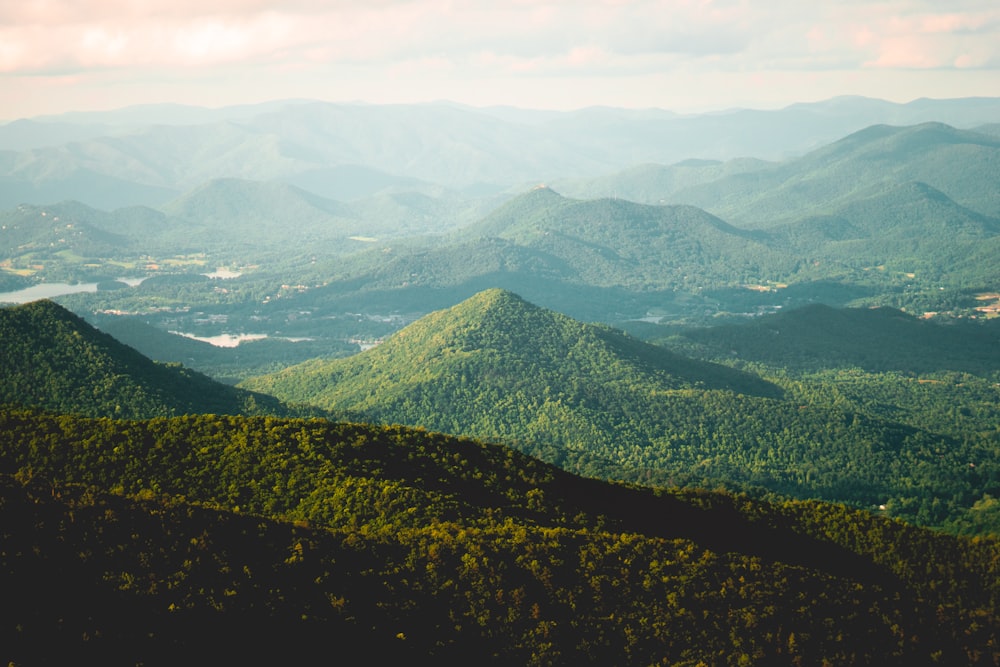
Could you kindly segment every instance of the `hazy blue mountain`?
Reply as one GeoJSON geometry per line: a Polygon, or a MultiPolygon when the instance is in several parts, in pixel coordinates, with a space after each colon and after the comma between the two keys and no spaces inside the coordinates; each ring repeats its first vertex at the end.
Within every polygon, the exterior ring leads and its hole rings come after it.
{"type": "MultiPolygon", "coordinates": [[[[343,191],[330,186],[325,175],[349,167],[370,171],[356,174],[369,195],[377,185],[421,182],[458,189],[481,188],[491,192],[517,185],[596,176],[647,163],[670,164],[689,158],[724,160],[750,156],[772,160],[797,155],[875,123],[911,123],[933,120],[971,127],[994,121],[1000,101],[993,99],[926,101],[905,106],[860,98],[843,98],[771,111],[738,110],[709,114],[682,116],[665,111],[596,108],[560,113],[504,109],[478,109],[450,104],[402,105],[371,105],[294,101],[216,110],[164,107],[132,108],[101,114],[64,115],[51,120],[71,142],[58,145],[33,140],[30,133],[0,160],[0,181],[20,184],[26,203],[42,203],[73,197],[92,205],[108,208],[108,198],[90,198],[74,177],[89,172],[135,185],[183,192],[209,180],[223,178],[265,180],[284,179],[340,200],[343,191]],[[107,136],[93,137],[94,126],[103,122],[110,128],[107,136]],[[54,197],[44,183],[65,187],[66,192],[54,197]]],[[[162,193],[134,191],[128,200],[114,204],[162,203],[162,193]]]]}
{"type": "Polygon", "coordinates": [[[161,208],[170,217],[202,228],[207,236],[228,237],[232,242],[241,243],[279,240],[292,245],[320,237],[347,236],[365,231],[348,206],[279,182],[260,182],[237,179],[217,179],[186,193],[161,208]]]}
{"type": "Polygon", "coordinates": [[[384,192],[415,191],[441,191],[440,187],[415,178],[394,175],[368,166],[343,164],[329,167],[320,167],[288,176],[283,179],[287,183],[331,199],[348,202],[375,196],[384,192]]]}
{"type": "Polygon", "coordinates": [[[54,121],[48,122],[37,119],[21,119],[0,125],[0,151],[24,151],[36,148],[55,146],[72,142],[92,139],[113,134],[117,131],[112,127],[105,124],[87,124],[54,121]]]}
{"type": "MultiPolygon", "coordinates": [[[[85,168],[77,168],[34,176],[6,175],[0,176],[0,209],[11,208],[25,203],[38,205],[68,200],[77,200],[94,207],[108,210],[135,205],[154,205],[165,202],[177,195],[177,191],[171,188],[145,184],[125,178],[104,174],[85,168]]],[[[4,156],[0,154],[0,163],[5,162],[4,156]]]]}
{"type": "Polygon", "coordinates": [[[552,186],[567,196],[583,198],[616,197],[642,203],[668,203],[674,193],[697,186],[711,183],[723,177],[766,170],[773,167],[775,163],[749,158],[739,158],[727,161],[690,159],[670,165],[650,163],[640,165],[609,175],[586,179],[556,181],[552,186]]]}
{"type": "Polygon", "coordinates": [[[765,227],[807,215],[827,213],[880,183],[923,182],[941,191],[957,202],[980,213],[996,217],[1000,214],[1000,172],[996,167],[1000,153],[1000,140],[981,133],[959,130],[937,122],[907,127],[872,126],[799,158],[784,162],[770,169],[732,175],[672,193],[667,199],[700,206],[736,224],[757,227],[765,227]]]}

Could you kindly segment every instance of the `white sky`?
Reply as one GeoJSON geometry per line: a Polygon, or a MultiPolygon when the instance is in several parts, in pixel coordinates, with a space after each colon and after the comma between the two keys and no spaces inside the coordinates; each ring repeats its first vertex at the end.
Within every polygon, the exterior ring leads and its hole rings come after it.
{"type": "Polygon", "coordinates": [[[73,110],[98,110],[145,103],[174,102],[210,107],[291,97],[380,103],[449,100],[479,106],[501,104],[528,108],[571,109],[594,105],[700,111],[739,107],[771,108],[851,93],[903,102],[922,97],[1000,96],[1000,0],[483,0],[0,0],[0,118],[10,119],[73,110]]]}

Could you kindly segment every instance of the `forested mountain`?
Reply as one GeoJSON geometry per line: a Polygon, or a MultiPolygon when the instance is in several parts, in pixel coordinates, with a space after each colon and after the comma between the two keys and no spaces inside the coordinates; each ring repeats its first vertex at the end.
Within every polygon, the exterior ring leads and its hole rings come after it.
{"type": "Polygon", "coordinates": [[[870,372],[899,371],[914,373],[956,371],[990,377],[1000,373],[1000,327],[995,320],[985,323],[958,321],[945,324],[920,319],[891,308],[857,309],[835,309],[820,303],[758,318],[742,324],[686,330],[683,336],[710,347],[718,357],[732,357],[796,371],[845,368],[860,368],[870,372]]]}
{"type": "Polygon", "coordinates": [[[872,126],[799,158],[784,162],[770,170],[732,176],[676,194],[670,199],[701,206],[734,223],[750,227],[767,227],[795,216],[827,212],[876,185],[919,181],[939,190],[960,204],[985,215],[1000,216],[1000,176],[994,166],[1000,153],[1000,141],[987,135],[955,129],[939,122],[906,127],[872,126]]]}
{"type": "Polygon", "coordinates": [[[0,535],[0,578],[13,603],[0,611],[0,656],[16,664],[58,664],[69,660],[118,664],[218,664],[219,660],[312,662],[322,652],[444,664],[777,664],[993,664],[1000,635],[997,542],[950,537],[829,504],[791,502],[771,504],[723,494],[629,488],[578,478],[500,447],[409,430],[303,420],[202,416],[144,421],[90,420],[0,409],[0,535]]]}
{"type": "Polygon", "coordinates": [[[589,320],[616,321],[641,318],[648,311],[687,312],[708,308],[750,312],[761,305],[792,305],[831,298],[825,285],[841,286],[842,291],[871,295],[888,305],[901,292],[926,292],[929,303],[943,300],[939,288],[989,290],[997,278],[996,263],[987,260],[1000,249],[1000,221],[965,208],[923,182],[869,186],[856,197],[821,216],[809,215],[767,230],[742,230],[694,206],[644,205],[618,199],[575,200],[542,185],[511,200],[475,224],[438,241],[437,245],[393,243],[345,258],[318,262],[316,276],[328,276],[329,283],[309,294],[314,303],[338,304],[344,308],[402,309],[420,303],[429,311],[493,286],[513,290],[545,306],[589,320]],[[767,293],[791,285],[792,289],[768,297],[767,293]]]}
{"type": "MultiPolygon", "coordinates": [[[[414,400],[418,382],[442,388],[446,385],[467,385],[470,391],[494,393],[498,402],[506,394],[510,401],[518,386],[545,385],[553,398],[584,378],[604,386],[634,382],[665,390],[705,388],[768,396],[776,395],[776,388],[751,375],[714,364],[695,361],[646,344],[611,329],[580,323],[566,316],[534,306],[508,291],[493,289],[478,294],[452,308],[427,315],[371,350],[347,359],[310,362],[249,383],[298,400],[365,410],[367,397],[377,403],[414,400]]],[[[473,405],[457,400],[454,409],[478,411],[473,405]]],[[[469,403],[490,404],[483,396],[469,403]]]]}
{"type": "Polygon", "coordinates": [[[956,430],[948,419],[900,420],[890,410],[873,410],[803,384],[780,388],[751,374],[682,357],[603,328],[586,325],[529,304],[507,292],[491,290],[411,324],[375,348],[346,359],[311,361],[244,383],[246,387],[367,421],[408,424],[456,434],[499,440],[579,474],[649,483],[752,488],[803,498],[817,497],[864,507],[884,506],[895,515],[930,525],[983,525],[969,515],[975,503],[1000,493],[1000,454],[995,445],[996,410],[984,415],[973,430],[956,430]]]}
{"type": "Polygon", "coordinates": [[[476,109],[452,104],[414,105],[331,104],[298,100],[214,110],[186,108],[144,109],[21,121],[0,126],[0,207],[7,208],[23,203],[45,204],[70,198],[107,210],[135,204],[159,205],[212,179],[284,180],[334,199],[351,199],[334,180],[354,180],[367,197],[405,183],[422,190],[427,183],[464,190],[494,192],[525,183],[572,177],[592,177],[647,163],[670,164],[689,158],[725,160],[750,156],[772,160],[797,155],[878,122],[905,125],[937,120],[965,128],[995,121],[999,104],[996,99],[922,100],[904,105],[860,98],[839,98],[772,111],[741,110],[684,117],[664,110],[586,109],[570,112],[540,112],[510,109],[476,109]]]}
{"type": "Polygon", "coordinates": [[[77,316],[50,301],[43,300],[23,305],[0,309],[0,340],[4,349],[0,359],[0,403],[43,408],[51,411],[121,418],[136,418],[194,413],[242,414],[247,413],[287,414],[288,410],[273,398],[221,384],[179,365],[159,365],[105,334],[98,331],[77,316]]]}
{"type": "Polygon", "coordinates": [[[615,175],[605,182],[595,178],[577,185],[567,184],[567,193],[585,193],[589,197],[617,195],[637,201],[653,203],[685,203],[698,206],[740,227],[764,228],[810,216],[827,214],[858,197],[870,196],[876,190],[913,181],[923,182],[964,206],[984,215],[1000,217],[1000,178],[995,167],[1000,148],[997,137],[969,130],[960,130],[942,123],[926,123],[912,126],[875,125],[860,130],[806,154],[770,164],[744,160],[721,164],[692,162],[666,167],[652,166],[615,175]]]}
{"type": "Polygon", "coordinates": [[[391,245],[326,264],[335,278],[312,295],[317,299],[342,299],[355,292],[386,303],[420,302],[419,290],[446,290],[453,303],[493,285],[516,291],[562,311],[585,313],[589,319],[615,319],[609,313],[635,299],[649,300],[652,293],[668,292],[651,298],[670,301],[675,291],[696,291],[699,287],[758,282],[764,273],[787,276],[801,261],[768,245],[766,238],[737,229],[697,208],[686,206],[652,206],[611,199],[581,201],[567,198],[542,185],[505,203],[483,220],[445,238],[436,247],[391,245]]]}

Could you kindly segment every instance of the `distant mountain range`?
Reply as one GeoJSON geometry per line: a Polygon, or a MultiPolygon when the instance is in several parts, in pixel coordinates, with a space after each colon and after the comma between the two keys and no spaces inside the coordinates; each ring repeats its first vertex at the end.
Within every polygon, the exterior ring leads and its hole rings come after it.
{"type": "MultiPolygon", "coordinates": [[[[992,259],[1000,250],[1000,141],[993,135],[931,121],[911,126],[871,125],[780,163],[745,157],[725,162],[690,158],[674,163],[638,163],[636,151],[628,152],[626,170],[608,166],[620,157],[581,158],[578,152],[551,163],[559,191],[544,185],[524,186],[546,153],[569,146],[570,134],[560,134],[560,118],[578,128],[584,145],[595,137],[586,127],[647,129],[683,119],[664,113],[593,109],[566,117],[506,110],[476,111],[452,106],[372,107],[362,116],[351,106],[293,103],[253,114],[246,108],[216,132],[199,123],[155,127],[107,139],[120,149],[134,140],[127,159],[108,161],[113,179],[128,174],[156,187],[185,188],[160,204],[102,210],[77,201],[23,205],[0,212],[0,259],[12,287],[26,280],[103,280],[121,265],[138,274],[144,265],[168,258],[233,266],[253,266],[274,285],[306,285],[298,304],[328,312],[430,312],[494,286],[512,290],[541,305],[585,319],[618,322],[664,311],[687,319],[709,311],[752,312],[757,308],[829,299],[839,289],[838,306],[866,297],[876,304],[940,310],[937,290],[989,291],[1000,277],[992,259]],[[486,130],[490,122],[516,123],[529,135],[543,128],[558,136],[526,146],[507,129],[495,136],[486,130]],[[457,171],[479,184],[446,183],[436,171],[444,170],[452,149],[466,160],[457,171]],[[518,178],[474,175],[483,155],[490,155],[489,168],[519,173],[518,178]],[[452,135],[418,133],[440,111],[452,135]],[[582,180],[570,177],[596,160],[604,164],[582,180]],[[391,129],[378,144],[380,122],[391,129]],[[463,140],[475,144],[464,153],[457,147],[463,140]],[[152,154],[172,164],[153,165],[152,154]],[[747,289],[763,296],[748,300],[747,289]],[[198,146],[181,150],[189,139],[198,146]]],[[[61,174],[90,150],[74,145],[67,158],[51,165],[18,157],[10,163],[40,176],[61,174]]],[[[822,113],[812,106],[806,116],[845,118],[858,100],[841,100],[822,113]]],[[[913,107],[954,112],[967,106],[957,102],[913,107]]],[[[990,100],[966,101],[971,114],[992,108],[990,100]]],[[[86,160],[89,170],[110,154],[102,149],[86,160]]],[[[243,295],[275,293],[270,285],[241,290],[243,295]]],[[[861,104],[868,112],[889,108],[879,104],[861,104]]]]}
{"type": "Polygon", "coordinates": [[[556,113],[503,109],[477,109],[450,104],[389,106],[334,104],[298,100],[216,110],[155,107],[17,121],[0,127],[0,209],[24,203],[47,204],[73,197],[93,207],[108,209],[137,204],[158,205],[207,181],[222,178],[286,181],[325,197],[348,200],[391,190],[421,188],[420,182],[479,194],[571,177],[592,177],[647,163],[670,164],[689,158],[720,160],[748,157],[775,160],[798,155],[873,124],[909,125],[933,120],[968,129],[994,122],[1000,113],[1000,98],[921,100],[904,105],[862,98],[841,98],[772,111],[739,110],[685,117],[665,111],[598,108],[556,113]]]}
{"type": "Polygon", "coordinates": [[[873,189],[914,181],[925,183],[965,206],[985,215],[998,217],[1000,206],[996,193],[1000,188],[1000,176],[995,166],[1000,149],[1000,139],[990,134],[963,130],[935,122],[903,127],[873,125],[802,155],[775,164],[743,159],[725,163],[688,161],[671,166],[655,165],[640,166],[610,177],[556,185],[568,195],[615,196],[646,203],[685,203],[699,206],[740,227],[763,228],[811,215],[828,213],[856,198],[870,196],[873,189]]]}

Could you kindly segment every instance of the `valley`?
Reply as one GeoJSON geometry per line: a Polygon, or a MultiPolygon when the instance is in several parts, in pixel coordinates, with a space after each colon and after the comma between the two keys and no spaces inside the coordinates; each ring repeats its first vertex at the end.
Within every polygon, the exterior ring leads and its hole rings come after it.
{"type": "Polygon", "coordinates": [[[929,101],[911,105],[847,98],[777,110],[688,116],[608,108],[548,113],[439,104],[361,107],[297,101],[205,113],[205,122],[115,129],[115,114],[59,126],[68,143],[46,141],[29,120],[0,129],[0,582],[18,603],[0,613],[0,656],[16,664],[60,664],[79,657],[109,664],[304,661],[335,644],[346,655],[452,664],[1000,664],[1000,316],[1000,144],[994,126],[1000,99],[929,101]],[[281,637],[257,651],[256,636],[281,637]]]}

